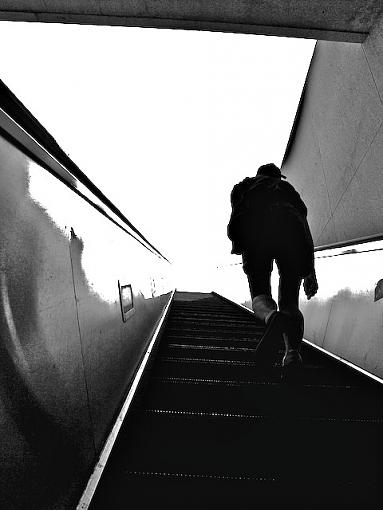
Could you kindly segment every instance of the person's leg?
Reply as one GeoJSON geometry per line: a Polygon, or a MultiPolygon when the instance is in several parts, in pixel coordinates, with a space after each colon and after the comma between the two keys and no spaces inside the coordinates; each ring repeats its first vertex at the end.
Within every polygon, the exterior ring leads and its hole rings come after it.
{"type": "Polygon", "coordinates": [[[270,281],[273,261],[271,257],[265,254],[262,257],[246,253],[243,258],[243,267],[248,279],[250,292],[252,301],[252,307],[255,316],[263,322],[267,323],[272,314],[277,310],[277,304],[272,298],[270,281]]]}
{"type": "Polygon", "coordinates": [[[252,300],[252,308],[256,317],[261,320],[267,324],[273,313],[277,311],[277,305],[270,294],[257,294],[252,300]]]}
{"type": "Polygon", "coordinates": [[[283,332],[285,332],[287,323],[286,316],[277,311],[277,304],[272,298],[270,281],[273,262],[272,256],[256,257],[250,259],[252,263],[244,256],[244,269],[248,278],[254,314],[260,320],[265,323],[265,329],[262,336],[257,345],[255,355],[255,359],[260,362],[260,367],[266,367],[275,359],[282,337],[283,332]]]}
{"type": "Polygon", "coordinates": [[[261,272],[260,271],[247,274],[252,302],[252,308],[256,317],[266,323],[271,315],[277,310],[277,303],[272,299],[270,281],[271,271],[268,269],[261,272]]]}
{"type": "Polygon", "coordinates": [[[303,337],[304,325],[304,319],[299,307],[299,292],[302,279],[293,268],[284,268],[283,265],[280,269],[279,296],[278,298],[279,310],[287,315],[289,319],[289,325],[288,330],[284,335],[285,348],[284,365],[294,361],[301,362],[300,350],[303,337]]]}
{"type": "Polygon", "coordinates": [[[302,233],[302,228],[301,223],[289,208],[282,208],[279,212],[279,220],[278,235],[275,236],[275,245],[276,261],[279,272],[279,291],[278,300],[279,310],[289,318],[289,327],[287,332],[284,336],[286,353],[295,352],[299,353],[303,337],[304,321],[303,316],[299,308],[299,293],[302,280],[302,272],[304,264],[306,251],[305,244],[305,239],[302,233]]]}

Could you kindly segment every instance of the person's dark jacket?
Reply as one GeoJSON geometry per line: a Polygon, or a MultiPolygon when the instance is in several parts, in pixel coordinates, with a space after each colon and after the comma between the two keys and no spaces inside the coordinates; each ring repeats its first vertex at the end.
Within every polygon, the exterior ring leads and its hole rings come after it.
{"type": "Polygon", "coordinates": [[[305,250],[309,253],[308,257],[312,262],[312,268],[314,267],[313,242],[307,220],[307,208],[299,194],[291,184],[277,177],[272,177],[260,175],[252,178],[247,177],[239,183],[235,185],[231,193],[231,199],[232,211],[227,230],[228,237],[232,242],[232,254],[244,254],[249,237],[254,236],[258,224],[267,222],[271,206],[288,205],[295,215],[298,223],[304,233],[305,243],[305,250]]]}

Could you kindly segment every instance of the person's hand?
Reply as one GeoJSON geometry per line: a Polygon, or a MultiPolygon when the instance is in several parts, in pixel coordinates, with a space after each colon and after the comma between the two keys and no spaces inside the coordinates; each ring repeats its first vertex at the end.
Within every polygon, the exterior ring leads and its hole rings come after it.
{"type": "Polygon", "coordinates": [[[315,270],[314,272],[306,276],[303,283],[304,290],[308,300],[309,300],[317,293],[318,289],[318,285],[315,270]]]}

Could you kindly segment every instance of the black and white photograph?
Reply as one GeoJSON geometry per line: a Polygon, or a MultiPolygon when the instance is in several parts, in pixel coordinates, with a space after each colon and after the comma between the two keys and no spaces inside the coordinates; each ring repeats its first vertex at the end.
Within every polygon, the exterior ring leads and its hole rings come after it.
{"type": "Polygon", "coordinates": [[[0,510],[244,510],[377,509],[382,507],[383,458],[383,0],[0,0],[0,510]]]}

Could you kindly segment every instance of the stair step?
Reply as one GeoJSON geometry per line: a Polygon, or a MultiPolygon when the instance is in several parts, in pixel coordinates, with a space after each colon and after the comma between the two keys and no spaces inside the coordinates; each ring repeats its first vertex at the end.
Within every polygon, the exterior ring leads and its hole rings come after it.
{"type": "Polygon", "coordinates": [[[121,430],[116,444],[114,458],[108,469],[126,472],[192,472],[199,475],[219,473],[229,477],[239,477],[256,473],[258,477],[285,481],[299,479],[301,484],[307,479],[320,477],[323,483],[337,481],[348,482],[354,479],[370,481],[382,459],[375,448],[383,429],[381,423],[307,420],[273,419],[242,419],[237,417],[207,416],[157,413],[150,411],[131,414],[129,426],[121,430]],[[363,436],[363,442],[354,440],[363,436]]]}
{"type": "MultiPolygon", "coordinates": [[[[246,359],[232,359],[196,357],[194,353],[190,353],[190,356],[169,356],[160,355],[157,359],[152,372],[153,376],[174,377],[226,379],[240,378],[242,380],[263,379],[267,378],[273,381],[279,382],[281,378],[281,367],[282,355],[279,356],[272,365],[268,366],[265,374],[265,367],[256,361],[253,354],[251,358],[248,354],[246,359]]],[[[348,379],[344,373],[337,373],[330,370],[325,366],[311,365],[306,363],[302,368],[299,378],[302,384],[312,384],[343,385],[348,383],[348,379]]]]}
{"type": "Polygon", "coordinates": [[[273,380],[260,378],[246,381],[201,378],[153,377],[146,388],[145,394],[140,400],[140,404],[148,408],[168,408],[178,410],[186,409],[207,412],[220,410],[227,412],[273,415],[288,413],[292,416],[324,416],[348,418],[353,416],[375,418],[383,415],[383,408],[376,397],[359,388],[345,385],[335,385],[313,384],[291,388],[280,383],[276,378],[273,380]]]}
{"type": "Polygon", "coordinates": [[[383,456],[383,424],[382,387],[305,344],[301,347],[304,363],[299,380],[292,384],[283,383],[280,376],[284,344],[281,336],[278,354],[268,368],[262,367],[253,355],[265,327],[248,313],[212,294],[176,293],[154,362],[133,402],[118,437],[89,510],[138,508],[150,510],[155,507],[209,510],[215,508],[261,509],[266,508],[292,508],[296,509],[341,507],[378,508],[381,504],[378,489],[382,475],[381,460],[383,456]]]}
{"type": "Polygon", "coordinates": [[[362,481],[345,483],[338,481],[323,483],[319,480],[306,480],[297,487],[291,488],[292,483],[266,479],[256,474],[246,474],[239,478],[227,477],[219,473],[215,474],[208,473],[198,474],[188,471],[182,473],[168,472],[133,471],[121,473],[118,477],[114,474],[107,478],[104,486],[96,492],[96,497],[91,507],[92,510],[104,510],[108,508],[115,510],[125,510],[129,507],[150,510],[159,506],[169,509],[194,510],[198,508],[202,510],[229,509],[249,510],[269,508],[280,509],[292,508],[300,510],[342,507],[353,508],[377,508],[378,496],[376,486],[372,483],[362,481]],[[286,501],[294,500],[294,506],[286,506],[286,501]]]}

